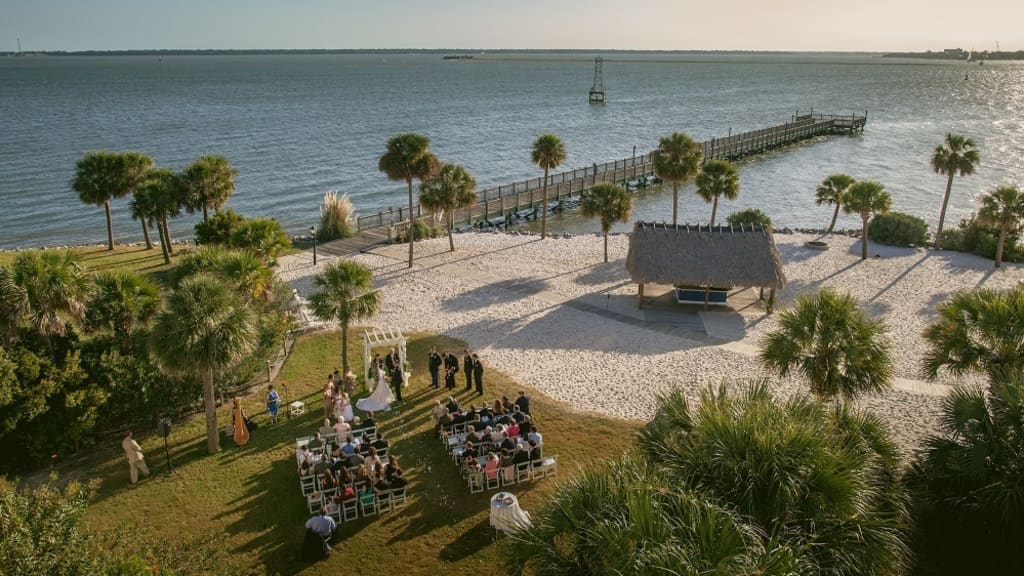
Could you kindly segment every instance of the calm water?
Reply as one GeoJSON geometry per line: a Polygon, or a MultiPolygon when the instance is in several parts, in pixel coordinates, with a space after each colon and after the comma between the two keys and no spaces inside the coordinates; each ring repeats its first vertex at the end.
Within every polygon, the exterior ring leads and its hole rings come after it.
{"type": "MultiPolygon", "coordinates": [[[[561,135],[568,149],[567,169],[625,157],[654,148],[660,135],[683,130],[700,140],[788,120],[797,109],[846,114],[868,110],[869,123],[863,136],[822,139],[742,162],[740,198],[719,208],[722,215],[750,205],[764,209],[779,225],[824,227],[831,211],[812,205],[815,185],[835,170],[884,183],[894,197],[895,208],[935,220],[945,182],[928,167],[931,151],[950,130],[974,137],[983,160],[976,175],[956,181],[950,210],[953,223],[972,210],[977,195],[1004,181],[1024,185],[1024,63],[968,64],[893,60],[861,55],[727,55],[605,54],[604,75],[609,104],[589,107],[585,98],[592,79],[592,58],[577,54],[513,56],[495,53],[467,61],[443,61],[439,55],[375,55],[2,58],[0,66],[0,248],[104,241],[103,209],[81,204],[68,186],[75,162],[86,150],[141,150],[153,156],[158,164],[177,170],[204,153],[224,154],[240,172],[230,207],[247,215],[273,215],[295,234],[317,221],[322,193],[332,189],[349,192],[361,214],[404,204],[404,188],[376,171],[386,138],[405,130],[428,134],[441,160],[465,164],[484,187],[540,174],[528,159],[531,141],[544,130],[561,135]]],[[[644,193],[638,200],[634,217],[670,219],[670,191],[644,193]]],[[[122,199],[114,204],[116,237],[121,241],[138,240],[142,234],[122,199]]],[[[706,222],[711,210],[689,191],[682,194],[682,220],[706,222]]],[[[181,217],[174,225],[178,236],[190,233],[195,217],[181,217]]],[[[859,222],[848,217],[841,224],[858,228],[859,222]]]]}

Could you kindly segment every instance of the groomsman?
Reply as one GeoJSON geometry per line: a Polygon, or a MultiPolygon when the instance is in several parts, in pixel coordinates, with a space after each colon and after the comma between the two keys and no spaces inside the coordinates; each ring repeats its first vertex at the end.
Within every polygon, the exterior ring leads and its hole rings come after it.
{"type": "Polygon", "coordinates": [[[400,359],[394,348],[391,348],[388,355],[385,356],[384,363],[388,375],[390,375],[398,365],[400,363],[400,359]]]}
{"type": "Polygon", "coordinates": [[[402,389],[404,380],[403,375],[403,371],[401,367],[397,367],[390,372],[391,384],[394,390],[396,401],[402,401],[402,389]]]}
{"type": "Polygon", "coordinates": [[[463,365],[466,381],[466,390],[472,389],[473,366],[473,358],[468,349],[464,349],[463,365]]]}
{"type": "Polygon", "coordinates": [[[437,389],[439,388],[439,372],[443,362],[440,354],[432,347],[430,350],[428,358],[428,365],[431,378],[431,382],[432,388],[437,389]]]}
{"type": "Polygon", "coordinates": [[[475,352],[472,356],[472,373],[475,384],[475,388],[478,396],[482,396],[484,394],[483,387],[483,374],[484,370],[482,362],[475,352]]]}

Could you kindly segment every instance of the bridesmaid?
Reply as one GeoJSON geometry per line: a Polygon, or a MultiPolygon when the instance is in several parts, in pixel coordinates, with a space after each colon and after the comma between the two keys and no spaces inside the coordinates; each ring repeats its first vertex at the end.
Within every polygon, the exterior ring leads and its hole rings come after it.
{"type": "Polygon", "coordinates": [[[233,401],[234,405],[233,410],[233,438],[237,446],[243,446],[248,443],[250,436],[248,428],[246,424],[247,419],[241,406],[241,397],[235,397],[233,401]]]}
{"type": "Polygon", "coordinates": [[[333,400],[334,392],[333,379],[333,375],[328,375],[327,381],[323,395],[324,417],[328,418],[332,416],[334,411],[333,400]]]}

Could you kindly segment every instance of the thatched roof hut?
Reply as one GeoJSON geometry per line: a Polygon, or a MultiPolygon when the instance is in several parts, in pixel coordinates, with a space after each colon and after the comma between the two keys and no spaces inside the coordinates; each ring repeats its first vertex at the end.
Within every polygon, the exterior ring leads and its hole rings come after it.
{"type": "Polygon", "coordinates": [[[707,289],[731,289],[737,287],[771,288],[773,298],[776,289],[782,289],[786,282],[780,257],[770,230],[748,227],[675,225],[637,221],[631,236],[626,265],[633,281],[639,283],[641,300],[644,283],[667,284],[707,289]]]}

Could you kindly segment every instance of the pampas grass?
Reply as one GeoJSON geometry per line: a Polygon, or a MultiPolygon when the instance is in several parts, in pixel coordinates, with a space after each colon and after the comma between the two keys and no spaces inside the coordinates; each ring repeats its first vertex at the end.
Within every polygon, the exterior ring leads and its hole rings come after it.
{"type": "Polygon", "coordinates": [[[339,194],[335,191],[329,191],[325,193],[321,211],[321,223],[318,235],[319,241],[329,241],[353,236],[355,231],[353,226],[354,212],[354,207],[347,193],[339,194]]]}

